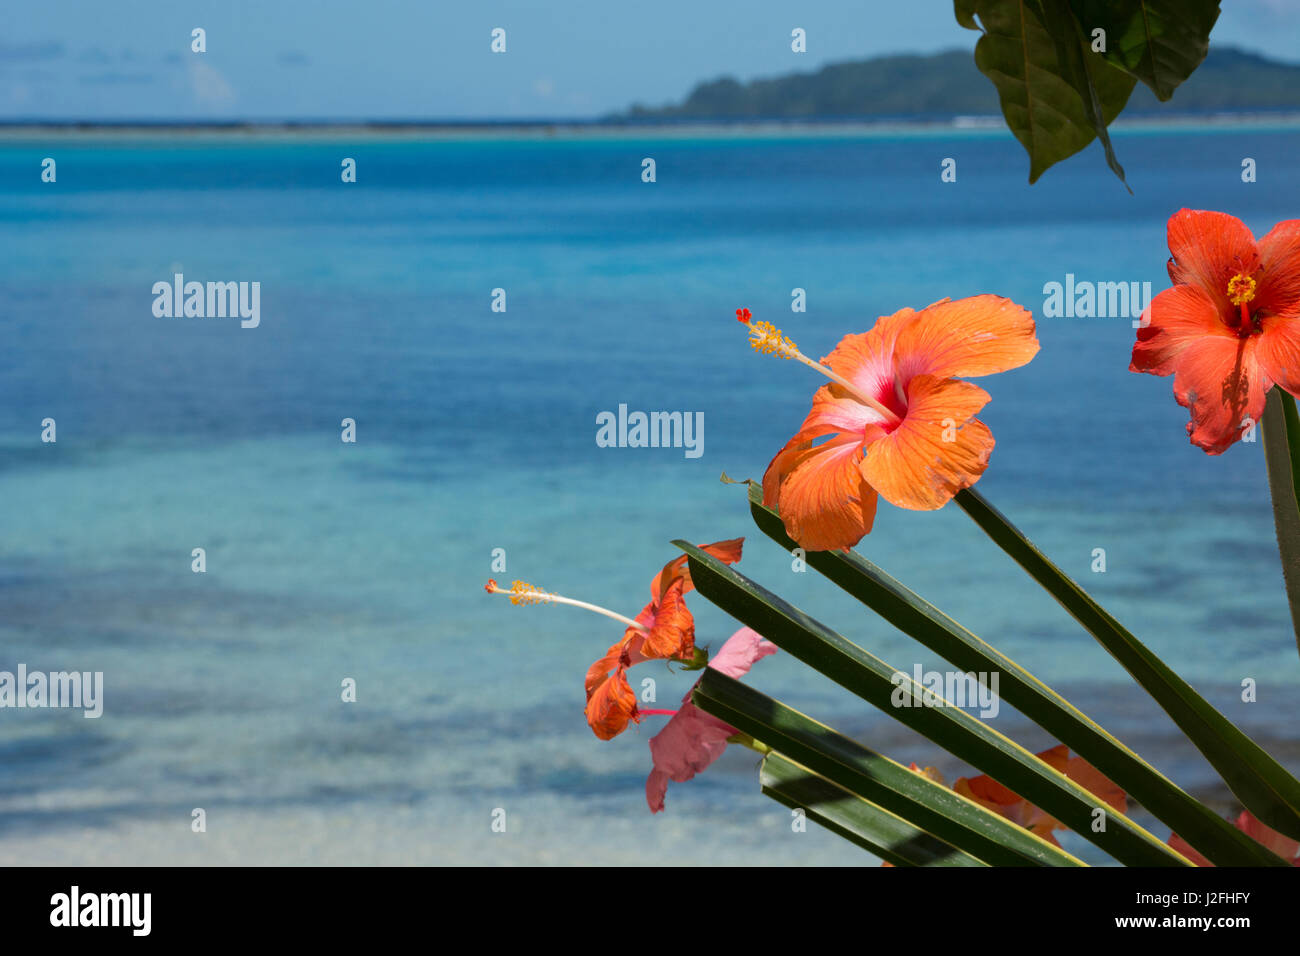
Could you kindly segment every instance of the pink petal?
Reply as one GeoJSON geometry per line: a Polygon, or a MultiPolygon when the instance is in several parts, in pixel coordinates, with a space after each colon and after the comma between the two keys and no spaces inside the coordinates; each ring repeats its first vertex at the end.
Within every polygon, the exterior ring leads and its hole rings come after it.
{"type": "Polygon", "coordinates": [[[729,638],[707,665],[731,677],[738,679],[746,674],[756,661],[777,651],[776,646],[748,627],[742,627],[729,638]]]}
{"type": "MultiPolygon", "coordinates": [[[[686,782],[716,761],[726,749],[727,739],[738,732],[735,728],[701,710],[692,703],[689,690],[681,708],[649,741],[653,768],[646,782],[647,803],[652,813],[663,811],[668,780],[686,782]]],[[[746,674],[757,660],[776,652],[777,647],[748,627],[739,630],[727,640],[708,666],[737,679],[746,674]]]]}

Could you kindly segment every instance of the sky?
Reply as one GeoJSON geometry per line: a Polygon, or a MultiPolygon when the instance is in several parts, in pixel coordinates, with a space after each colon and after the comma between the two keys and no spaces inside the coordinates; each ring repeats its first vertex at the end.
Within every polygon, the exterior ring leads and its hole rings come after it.
{"type": "MultiPolygon", "coordinates": [[[[681,100],[698,81],[729,75],[743,79],[816,69],[826,63],[892,53],[972,49],[978,35],[955,24],[950,0],[648,0],[161,0],[12,0],[0,38],[0,120],[413,119],[417,120],[589,118],[624,109],[635,102],[656,106],[681,100]],[[796,26],[807,31],[807,53],[792,53],[790,35],[796,26]],[[505,29],[505,53],[491,52],[492,29],[505,29]],[[206,53],[190,50],[195,27],[206,32],[206,53]]],[[[1300,0],[1226,0],[1211,40],[1289,62],[1300,60],[1300,0]]]]}

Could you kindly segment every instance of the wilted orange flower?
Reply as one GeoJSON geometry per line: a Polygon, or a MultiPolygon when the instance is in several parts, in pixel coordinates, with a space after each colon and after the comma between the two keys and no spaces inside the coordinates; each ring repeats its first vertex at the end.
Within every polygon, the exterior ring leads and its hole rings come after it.
{"type": "MultiPolygon", "coordinates": [[[[502,588],[492,579],[485,586],[489,593],[508,596],[513,604],[563,604],[582,608],[622,622],[626,627],[623,637],[589,668],[585,680],[587,720],[596,736],[607,740],[621,733],[629,723],[641,721],[635,694],[628,683],[626,672],[633,665],[651,659],[695,661],[694,620],[683,598],[693,588],[686,557],[682,555],[666,564],[651,582],[651,600],[634,620],[603,607],[541,590],[521,581],[515,581],[510,589],[502,588]]],[[[700,546],[702,550],[728,565],[740,561],[744,538],[738,538],[700,546]]]]}
{"type": "Polygon", "coordinates": [[[1174,286],[1159,293],[1148,306],[1133,349],[1130,371],[1173,376],[1175,400],[1191,411],[1187,429],[1191,442],[1211,454],[1221,454],[1263,415],[1267,391],[1275,384],[1296,396],[1300,388],[1300,219],[1281,222],[1257,242],[1242,221],[1226,213],[1183,209],[1171,216],[1166,229],[1171,256],[1166,267],[1174,286]]]}
{"type": "MultiPolygon", "coordinates": [[[[684,602],[684,595],[694,588],[684,554],[665,565],[651,582],[651,599],[625,631],[622,639],[609,648],[605,655],[592,664],[586,675],[587,721],[599,738],[607,740],[622,732],[629,722],[640,722],[635,696],[626,678],[627,669],[637,663],[652,659],[690,660],[694,654],[694,618],[684,602]]],[[[700,546],[705,552],[728,564],[740,561],[743,545],[743,537],[700,546]]]]}
{"type": "MultiPolygon", "coordinates": [[[[1007,818],[1055,845],[1059,845],[1052,832],[1058,829],[1067,829],[1065,825],[987,775],[982,775],[972,778],[959,778],[953,786],[954,791],[1007,818]]],[[[1067,745],[1058,745],[1036,755],[1043,761],[1121,813],[1125,813],[1127,806],[1126,793],[1080,757],[1070,757],[1067,745]]]]}
{"type": "Polygon", "coordinates": [[[942,300],[918,312],[908,308],[879,319],[871,331],[845,336],[820,365],[803,355],[787,336],[767,322],[754,322],[748,310],[738,310],[737,318],[750,328],[751,345],[760,352],[798,360],[833,380],[819,389],[802,427],[772,460],[763,478],[764,504],[777,509],[791,538],[808,550],[849,549],[872,529],[878,494],[899,507],[928,511],[942,507],[959,491],[976,483],[986,468],[995,440],[987,427],[974,417],[991,398],[983,389],[957,376],[982,376],[1020,367],[1034,357],[1039,347],[1031,313],[1007,299],[987,294],[954,301],[942,300]]]}

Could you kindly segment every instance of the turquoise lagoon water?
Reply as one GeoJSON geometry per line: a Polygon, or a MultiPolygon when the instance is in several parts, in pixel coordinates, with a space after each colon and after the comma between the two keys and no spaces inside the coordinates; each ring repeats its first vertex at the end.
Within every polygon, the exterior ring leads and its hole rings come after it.
{"type": "MultiPolygon", "coordinates": [[[[1211,459],[1190,446],[1168,380],[1129,374],[1130,318],[1042,318],[1043,284],[1064,279],[1166,283],[1164,221],[1182,205],[1233,211],[1259,232],[1300,213],[1300,133],[1289,129],[1117,134],[1134,197],[1089,153],[1026,185],[1024,156],[1007,133],[815,138],[352,140],[5,140],[0,153],[0,668],[104,671],[105,713],[0,710],[0,862],[137,863],[875,863],[824,832],[791,833],[788,811],[758,793],[754,754],[736,748],[697,781],[670,787],[667,813],[651,817],[642,791],[656,719],[605,744],[582,721],[582,673],[619,630],[571,608],[515,608],[482,592],[485,578],[521,579],[635,614],[675,538],[751,537],[742,568],[903,670],[945,666],[754,532],[740,490],[717,476],[755,477],[801,420],[816,381],[801,367],[751,355],[731,315],[742,304],[783,327],[814,356],[896,308],[987,291],[1008,295],[1039,313],[1042,353],[1029,367],[984,381],[997,448],[981,490],[1183,674],[1295,769],[1298,661],[1282,590],[1259,442],[1211,459]],[[178,271],[190,279],[261,282],[261,324],[153,317],[151,286],[178,271]],[[596,447],[595,417],[618,408],[704,412],[704,451],[596,447]],[[58,159],[57,185],[38,181],[42,157],[58,159]],[[1258,703],[1239,701],[1242,678],[1259,680],[1258,703]],[[338,181],[344,156],[358,160],[358,183],[338,181]],[[942,158],[957,159],[958,182],[939,182],[942,158]],[[1258,183],[1240,182],[1244,156],[1257,160],[1258,183]],[[207,573],[190,572],[192,548],[206,548],[207,573]],[[357,443],[340,442],[340,420],[356,419],[357,443]],[[807,313],[790,312],[792,288],[807,290],[807,313]],[[657,183],[640,182],[643,157],[656,158],[657,183]],[[39,441],[45,417],[57,420],[57,444],[39,441]],[[205,808],[207,833],[190,832],[192,808],[205,808]],[[341,680],[356,680],[357,702],[340,701],[341,680]],[[491,832],[494,809],[507,810],[507,833],[491,832]],[[507,312],[492,312],[492,289],[506,289],[507,312]],[[494,548],[506,549],[507,571],[492,572],[494,548]],[[1095,548],[1106,549],[1106,573],[1092,572],[1095,548]]],[[[884,505],[864,553],[1059,688],[1190,788],[1231,812],[1230,796],[1109,658],[954,508],[919,515],[884,505]]],[[[952,778],[968,770],[780,653],[750,675],[754,685],[902,759],[938,764],[952,778]]],[[[698,640],[717,647],[737,625],[697,596],[698,640]]],[[[994,723],[1038,749],[1052,742],[1005,707],[994,723]]],[[[646,667],[670,707],[691,679],[646,667]]]]}

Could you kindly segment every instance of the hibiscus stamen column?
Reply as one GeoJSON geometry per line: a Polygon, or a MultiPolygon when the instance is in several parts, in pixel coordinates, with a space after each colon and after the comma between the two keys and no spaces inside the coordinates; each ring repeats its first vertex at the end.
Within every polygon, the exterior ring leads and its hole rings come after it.
{"type": "Polygon", "coordinates": [[[1248,303],[1255,298],[1256,283],[1253,277],[1238,273],[1231,278],[1228,283],[1227,290],[1231,303],[1239,307],[1240,311],[1240,335],[1249,335],[1253,330],[1248,303]]]}
{"type": "Polygon", "coordinates": [[[819,372],[847,390],[856,399],[882,416],[886,424],[895,425],[901,420],[898,415],[849,381],[825,365],[811,359],[802,353],[791,339],[767,321],[753,322],[751,312],[747,307],[736,311],[738,321],[748,326],[751,347],[764,354],[775,354],[782,358],[796,360],[819,372]]]}
{"type": "Polygon", "coordinates": [[[485,586],[487,593],[507,596],[515,606],[537,604],[564,604],[593,612],[620,622],[629,627],[648,632],[650,628],[632,619],[613,611],[591,603],[569,598],[550,592],[546,592],[522,581],[516,580],[509,589],[501,588],[494,579],[490,579],[485,586]]]}

